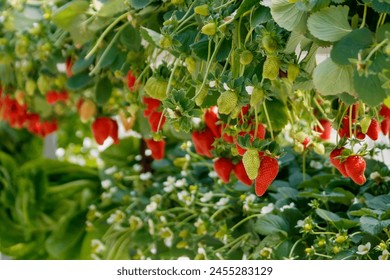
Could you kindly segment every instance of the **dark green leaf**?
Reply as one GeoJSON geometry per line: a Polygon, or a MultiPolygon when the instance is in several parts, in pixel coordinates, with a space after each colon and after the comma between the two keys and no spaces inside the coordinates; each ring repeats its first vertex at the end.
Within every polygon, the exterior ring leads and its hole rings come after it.
{"type": "Polygon", "coordinates": [[[89,59],[81,58],[74,63],[72,67],[73,76],[74,75],[76,75],[84,71],[85,70],[87,70],[90,65],[94,62],[95,57],[93,55],[88,58],[89,59]]]}
{"type": "Polygon", "coordinates": [[[279,216],[271,214],[268,214],[261,217],[259,217],[254,226],[254,230],[258,233],[264,235],[268,235],[275,234],[279,233],[287,237],[287,233],[289,228],[287,223],[284,219],[279,216]]]}
{"type": "Polygon", "coordinates": [[[377,210],[381,210],[385,211],[389,209],[390,207],[390,195],[386,194],[388,195],[381,195],[373,198],[366,201],[367,206],[368,206],[373,209],[377,210]]]}
{"type": "Polygon", "coordinates": [[[336,214],[332,212],[322,209],[319,208],[315,210],[318,216],[319,216],[326,221],[330,223],[335,227],[340,230],[343,229],[347,229],[355,227],[359,225],[359,223],[354,221],[342,218],[336,214]]]}
{"type": "Polygon", "coordinates": [[[345,36],[339,41],[335,43],[331,51],[331,57],[334,62],[341,65],[347,65],[351,63],[349,60],[350,58],[357,59],[359,51],[367,48],[371,45],[372,41],[372,35],[370,30],[366,28],[361,29],[356,29],[349,33],[345,36]]]}
{"type": "Polygon", "coordinates": [[[390,3],[387,3],[382,0],[372,0],[372,7],[376,12],[381,13],[390,13],[390,3]]]}
{"type": "Polygon", "coordinates": [[[390,23],[386,23],[378,28],[376,33],[375,34],[376,40],[378,43],[386,39],[386,33],[389,34],[390,34],[390,23]]]}
{"type": "Polygon", "coordinates": [[[140,49],[141,45],[141,37],[139,31],[130,25],[127,25],[121,32],[119,41],[124,45],[125,45],[127,50],[132,51],[137,51],[140,49]]]}
{"type": "Polygon", "coordinates": [[[97,83],[95,90],[95,96],[96,100],[99,105],[103,105],[110,99],[112,92],[112,84],[109,78],[105,77],[102,77],[97,83]]]}
{"type": "Polygon", "coordinates": [[[376,218],[382,213],[383,213],[382,211],[369,209],[370,208],[360,208],[362,209],[351,211],[349,213],[350,215],[355,216],[368,216],[376,218]]]}
{"type": "Polygon", "coordinates": [[[364,216],[360,218],[361,228],[361,230],[370,234],[375,235],[381,232],[382,230],[382,225],[380,221],[375,218],[366,216],[364,216]]]}
{"type": "Polygon", "coordinates": [[[242,15],[246,12],[252,9],[252,7],[253,7],[259,4],[259,1],[257,0],[243,0],[241,4],[237,11],[236,16],[235,14],[235,19],[239,18],[242,15]]]}
{"type": "Polygon", "coordinates": [[[355,69],[353,78],[354,84],[355,89],[359,99],[365,103],[370,106],[376,106],[382,103],[387,96],[387,94],[384,88],[382,88],[382,82],[376,74],[360,75],[355,69]]]}
{"type": "Polygon", "coordinates": [[[67,83],[67,87],[71,90],[80,90],[85,88],[89,86],[94,82],[94,78],[90,76],[88,72],[83,72],[76,75],[74,75],[70,78],[68,79],[67,83]]]}
{"type": "Polygon", "coordinates": [[[259,6],[253,13],[251,19],[251,23],[250,21],[251,28],[255,28],[257,25],[265,23],[271,19],[272,18],[271,16],[270,9],[267,7],[263,6],[259,6]]]}

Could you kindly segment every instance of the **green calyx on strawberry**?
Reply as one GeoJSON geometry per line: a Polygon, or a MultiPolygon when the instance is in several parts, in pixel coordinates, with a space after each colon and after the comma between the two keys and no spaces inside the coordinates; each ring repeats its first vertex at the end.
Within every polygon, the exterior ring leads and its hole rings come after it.
{"type": "Polygon", "coordinates": [[[275,179],[276,178],[279,171],[279,165],[277,159],[273,157],[265,155],[267,156],[261,156],[260,165],[258,171],[258,176],[256,177],[255,184],[255,192],[257,196],[262,196],[275,179]]]}
{"type": "Polygon", "coordinates": [[[227,158],[218,158],[218,159],[214,161],[214,169],[218,176],[224,183],[228,183],[230,181],[230,177],[232,170],[233,172],[234,165],[232,162],[232,160],[227,158]]]}
{"type": "Polygon", "coordinates": [[[224,92],[218,97],[217,102],[219,113],[228,115],[229,114],[235,109],[238,103],[238,97],[236,92],[231,90],[228,90],[224,92]]]}
{"type": "Polygon", "coordinates": [[[276,56],[267,56],[267,57],[263,65],[263,72],[262,74],[263,78],[266,78],[270,80],[274,80],[278,78],[279,74],[280,65],[280,61],[278,57],[276,56]]]}
{"type": "Polygon", "coordinates": [[[260,165],[260,159],[258,150],[251,148],[244,153],[242,160],[244,167],[249,179],[253,180],[257,177],[260,165]]]}
{"type": "Polygon", "coordinates": [[[168,83],[166,80],[152,76],[147,81],[144,87],[144,92],[145,90],[146,94],[153,98],[161,101],[166,99],[167,95],[166,90],[167,92],[168,83]]]}
{"type": "Polygon", "coordinates": [[[345,177],[348,177],[348,175],[345,169],[344,162],[341,161],[341,156],[344,149],[344,147],[340,147],[342,148],[337,148],[333,150],[330,154],[330,161],[335,168],[345,177]]]}

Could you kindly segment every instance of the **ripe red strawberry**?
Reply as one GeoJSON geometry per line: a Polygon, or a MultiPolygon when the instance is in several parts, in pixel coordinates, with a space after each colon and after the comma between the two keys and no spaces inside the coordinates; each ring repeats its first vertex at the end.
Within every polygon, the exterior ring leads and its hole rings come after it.
{"type": "Polygon", "coordinates": [[[315,126],[314,129],[316,132],[320,133],[319,136],[322,140],[329,140],[331,135],[332,125],[331,127],[331,122],[325,119],[323,119],[319,120],[319,121],[323,128],[322,130],[319,126],[315,126]]]}
{"type": "Polygon", "coordinates": [[[165,144],[166,144],[164,140],[156,141],[153,139],[145,139],[145,142],[149,150],[150,149],[152,153],[151,155],[154,160],[160,160],[164,158],[165,150],[165,144]]]}
{"type": "MultiPolygon", "coordinates": [[[[256,139],[257,138],[258,138],[262,140],[265,139],[266,130],[265,126],[261,123],[258,124],[256,139]]],[[[254,132],[253,133],[254,135],[254,132]]]]}
{"type": "Polygon", "coordinates": [[[381,130],[380,126],[377,120],[376,119],[372,119],[367,131],[367,136],[369,136],[374,141],[378,139],[380,130],[381,130]]]}
{"type": "Polygon", "coordinates": [[[389,133],[390,129],[390,108],[388,107],[384,104],[381,105],[381,111],[380,109],[379,115],[383,117],[384,118],[381,122],[381,129],[384,135],[386,135],[389,133]]]}
{"type": "Polygon", "coordinates": [[[222,127],[223,126],[215,124],[219,121],[218,114],[218,107],[216,106],[212,106],[210,109],[206,110],[205,115],[204,113],[204,118],[206,126],[211,129],[213,133],[216,138],[220,138],[221,136],[221,129],[222,127]]]}
{"type": "Polygon", "coordinates": [[[147,117],[153,112],[157,110],[159,107],[161,103],[161,101],[153,98],[145,97],[144,96],[143,100],[146,107],[144,111],[144,116],[147,117]]]}
{"type": "Polygon", "coordinates": [[[214,162],[214,169],[218,176],[224,183],[228,183],[230,178],[230,175],[234,167],[234,166],[231,159],[225,158],[219,158],[215,161],[214,162]]]}
{"type": "Polygon", "coordinates": [[[102,145],[107,138],[110,137],[112,138],[115,144],[119,144],[118,133],[118,125],[116,121],[110,118],[106,117],[100,117],[96,119],[95,120],[92,125],[92,129],[93,135],[96,141],[99,145],[102,145]]]}
{"type": "Polygon", "coordinates": [[[255,180],[255,191],[257,196],[262,196],[274,180],[276,177],[279,171],[279,167],[278,162],[275,158],[268,156],[264,156],[261,160],[257,178],[255,180]]]}
{"type": "Polygon", "coordinates": [[[166,117],[161,113],[163,112],[153,112],[149,115],[148,119],[151,129],[152,132],[158,132],[159,128],[160,130],[164,124],[166,120],[166,117]],[[160,121],[161,119],[161,123],[160,121]],[[159,125],[160,123],[160,127],[159,125]]]}
{"type": "Polygon", "coordinates": [[[232,144],[234,143],[234,139],[233,136],[226,134],[228,133],[223,133],[222,137],[225,142],[232,144]]]}
{"type": "Polygon", "coordinates": [[[340,129],[338,131],[340,137],[347,137],[347,138],[351,137],[349,126],[349,118],[350,117],[346,116],[342,119],[342,123],[340,129]]]}
{"type": "Polygon", "coordinates": [[[55,104],[58,100],[58,93],[56,91],[52,90],[46,93],[46,100],[48,104],[55,104]]]}
{"type": "Polygon", "coordinates": [[[192,138],[195,148],[196,152],[200,155],[203,155],[211,158],[212,156],[211,151],[213,148],[212,143],[213,145],[214,139],[214,135],[212,131],[207,126],[206,128],[203,132],[198,131],[194,131],[192,134],[192,138]]]}
{"type": "Polygon", "coordinates": [[[346,171],[345,167],[344,162],[341,162],[339,158],[335,158],[339,156],[340,156],[344,148],[340,148],[338,149],[334,149],[330,154],[330,161],[337,170],[345,177],[349,177],[346,171]]]}
{"type": "Polygon", "coordinates": [[[66,60],[65,67],[66,65],[66,73],[68,78],[72,77],[73,73],[72,71],[73,61],[71,57],[68,57],[66,60]]]}
{"type": "Polygon", "coordinates": [[[349,156],[346,160],[344,164],[346,172],[351,179],[357,184],[359,185],[363,185],[366,181],[365,177],[364,172],[366,168],[366,163],[363,157],[355,155],[356,156],[349,156]]]}
{"type": "Polygon", "coordinates": [[[252,181],[248,176],[245,170],[245,169],[244,165],[242,161],[240,161],[234,166],[233,171],[238,180],[239,180],[244,184],[250,186],[252,185],[252,181]]]}
{"type": "Polygon", "coordinates": [[[127,85],[130,91],[131,92],[135,92],[138,88],[138,84],[136,84],[136,80],[137,80],[136,76],[133,74],[132,70],[129,70],[127,74],[127,85]]]}
{"type": "Polygon", "coordinates": [[[50,121],[43,121],[41,124],[40,136],[45,137],[50,134],[58,130],[58,124],[56,119],[54,119],[50,121]]]}

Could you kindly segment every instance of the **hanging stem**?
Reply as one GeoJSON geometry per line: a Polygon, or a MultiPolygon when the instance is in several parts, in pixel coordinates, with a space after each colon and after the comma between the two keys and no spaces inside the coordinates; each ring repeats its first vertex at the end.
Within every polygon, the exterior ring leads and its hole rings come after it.
{"type": "Polygon", "coordinates": [[[94,46],[91,50],[86,56],[85,58],[87,59],[91,57],[97,50],[105,37],[120,21],[124,19],[128,16],[128,11],[120,16],[107,27],[98,39],[94,46]]]}
{"type": "Polygon", "coordinates": [[[363,28],[365,26],[367,13],[367,4],[364,5],[364,10],[362,22],[360,28],[363,28]]]}
{"type": "Polygon", "coordinates": [[[274,136],[273,131],[271,120],[270,120],[267,108],[265,102],[263,102],[263,106],[267,121],[268,125],[269,125],[269,129],[271,134],[271,139],[274,140],[274,136]]]}

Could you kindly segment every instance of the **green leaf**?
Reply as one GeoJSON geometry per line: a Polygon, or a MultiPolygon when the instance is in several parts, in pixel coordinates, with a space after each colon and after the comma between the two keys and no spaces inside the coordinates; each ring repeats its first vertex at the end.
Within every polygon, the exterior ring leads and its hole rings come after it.
{"type": "Polygon", "coordinates": [[[382,0],[372,0],[372,7],[376,12],[381,13],[390,13],[390,3],[387,3],[382,0]]]}
{"type": "Polygon", "coordinates": [[[369,47],[372,42],[372,38],[371,31],[366,28],[358,29],[354,30],[345,36],[339,41],[335,43],[331,51],[331,57],[334,62],[341,65],[350,65],[350,58],[357,59],[359,51],[369,47]]]}
{"type": "Polygon", "coordinates": [[[137,9],[142,9],[146,7],[146,6],[150,4],[151,0],[131,0],[130,3],[133,8],[139,10],[137,9]]]}
{"type": "Polygon", "coordinates": [[[74,75],[67,80],[67,87],[71,90],[79,90],[85,88],[89,86],[93,83],[94,79],[94,78],[90,76],[88,72],[83,72],[76,75],[74,75]]]}
{"type": "MultiPolygon", "coordinates": [[[[272,129],[275,131],[279,131],[281,130],[287,125],[288,121],[287,106],[282,102],[276,99],[272,99],[274,100],[267,100],[265,101],[270,120],[272,125],[272,129]]],[[[262,118],[263,123],[267,123],[267,119],[265,115],[263,113],[262,118]]]]}
{"type": "Polygon", "coordinates": [[[376,218],[382,213],[383,213],[382,211],[370,209],[368,208],[360,208],[362,209],[351,211],[349,213],[350,215],[355,216],[360,216],[358,217],[364,216],[368,216],[376,218]]]}
{"type": "Polygon", "coordinates": [[[254,231],[255,231],[260,234],[265,236],[273,234],[277,234],[279,233],[286,237],[287,237],[288,225],[286,221],[282,218],[276,215],[271,214],[267,214],[258,218],[254,226],[254,231]]]}
{"type": "Polygon", "coordinates": [[[125,1],[121,0],[100,0],[100,2],[104,2],[103,6],[101,7],[97,13],[97,16],[104,17],[111,17],[118,13],[122,11],[125,11],[126,9],[125,1]]]}
{"type": "Polygon", "coordinates": [[[257,25],[265,23],[269,21],[272,17],[269,8],[264,6],[260,6],[253,12],[250,23],[251,28],[255,28],[257,25]]]}
{"type": "Polygon", "coordinates": [[[342,218],[336,214],[332,212],[323,209],[317,208],[316,210],[316,214],[320,217],[326,221],[330,223],[335,227],[340,230],[343,229],[347,229],[355,227],[359,225],[359,223],[351,220],[342,218]]]}
{"type": "Polygon", "coordinates": [[[383,223],[377,219],[372,217],[366,216],[362,216],[360,219],[361,226],[361,230],[370,234],[375,235],[379,234],[383,229],[386,224],[389,225],[389,222],[390,220],[385,220],[384,222],[386,223],[383,223]]]}
{"type": "Polygon", "coordinates": [[[385,211],[389,209],[390,207],[390,195],[388,194],[384,195],[380,195],[366,201],[367,206],[373,209],[377,210],[381,210],[385,211]]]}
{"type": "Polygon", "coordinates": [[[243,0],[241,4],[237,10],[235,17],[236,20],[238,18],[246,12],[252,9],[252,7],[259,4],[259,1],[257,0],[243,0]]]}
{"type": "Polygon", "coordinates": [[[141,45],[141,39],[140,32],[132,26],[131,25],[127,25],[121,32],[119,40],[126,47],[127,51],[137,51],[140,49],[141,45]]]}
{"type": "Polygon", "coordinates": [[[104,77],[98,80],[95,90],[95,97],[98,105],[103,105],[110,99],[112,92],[112,84],[109,78],[105,77],[104,77]]]}
{"type": "Polygon", "coordinates": [[[295,31],[304,34],[307,29],[306,25],[307,17],[307,12],[299,8],[295,3],[291,3],[287,0],[275,0],[271,2],[271,13],[272,17],[278,25],[284,28],[289,31],[295,31]]]}
{"type": "Polygon", "coordinates": [[[337,95],[345,92],[349,93],[353,93],[353,68],[351,65],[345,66],[339,65],[333,62],[331,58],[328,58],[325,60],[316,67],[313,73],[313,79],[314,85],[320,94],[325,95],[337,95]]]}
{"type": "Polygon", "coordinates": [[[143,27],[141,27],[140,31],[141,35],[146,41],[155,46],[159,46],[159,43],[162,37],[163,36],[159,33],[153,30],[143,27]]]}
{"type": "Polygon", "coordinates": [[[87,70],[89,66],[93,63],[95,58],[94,55],[93,55],[88,58],[89,59],[82,58],[78,59],[74,64],[72,67],[73,76],[74,75],[76,75],[84,71],[85,70],[87,70]]]}
{"type": "Polygon", "coordinates": [[[386,35],[386,34],[390,34],[390,23],[386,23],[378,28],[375,34],[376,40],[378,42],[380,42],[386,39],[390,35],[386,35]]]}
{"type": "Polygon", "coordinates": [[[83,15],[89,7],[89,3],[88,1],[80,0],[75,0],[68,3],[56,10],[53,14],[52,19],[55,24],[59,27],[68,31],[73,27],[74,22],[78,16],[83,15]]]}
{"type": "Polygon", "coordinates": [[[320,40],[334,42],[339,40],[346,35],[351,32],[352,28],[349,26],[348,18],[349,6],[330,6],[319,11],[311,15],[308,20],[308,27],[311,34],[320,40]]]}
{"type": "Polygon", "coordinates": [[[356,69],[354,72],[354,86],[356,91],[357,97],[365,103],[370,106],[376,106],[382,103],[383,101],[388,95],[386,91],[382,86],[382,82],[377,74],[383,71],[390,71],[389,66],[387,62],[387,58],[383,53],[378,53],[373,60],[371,65],[369,66],[369,70],[367,74],[359,74],[356,69]]]}

